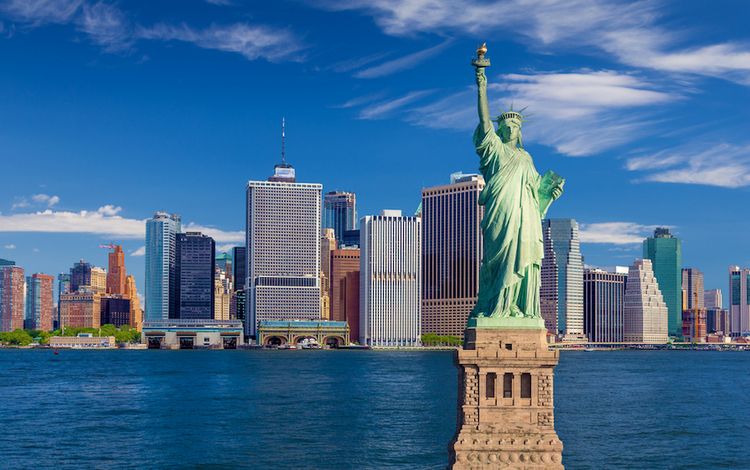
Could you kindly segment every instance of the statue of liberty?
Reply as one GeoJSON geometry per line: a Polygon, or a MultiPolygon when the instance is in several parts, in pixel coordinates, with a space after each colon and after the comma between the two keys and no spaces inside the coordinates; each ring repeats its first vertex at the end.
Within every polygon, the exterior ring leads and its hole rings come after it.
{"type": "Polygon", "coordinates": [[[476,69],[479,123],[475,131],[473,139],[480,161],[480,169],[485,181],[485,187],[480,195],[479,204],[485,207],[482,221],[483,243],[483,259],[480,270],[480,285],[477,302],[469,318],[469,327],[536,327],[543,325],[540,308],[540,269],[544,252],[541,223],[550,204],[562,194],[564,180],[550,170],[542,177],[537,171],[530,155],[523,147],[521,132],[523,120],[522,113],[511,110],[502,113],[496,120],[498,127],[496,131],[489,112],[485,71],[490,62],[484,56],[487,50],[485,44],[477,50],[478,58],[472,62],[476,69]]]}

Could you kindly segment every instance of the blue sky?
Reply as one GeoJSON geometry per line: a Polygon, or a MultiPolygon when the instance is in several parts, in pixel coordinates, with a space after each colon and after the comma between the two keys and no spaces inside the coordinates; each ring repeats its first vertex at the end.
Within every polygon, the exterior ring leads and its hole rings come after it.
{"type": "Polygon", "coordinates": [[[478,44],[487,40],[492,67],[488,71],[493,112],[498,114],[512,102],[533,114],[524,127],[524,141],[541,173],[551,168],[567,179],[565,195],[550,210],[551,217],[572,217],[580,221],[585,263],[596,266],[627,265],[641,255],[640,240],[658,225],[670,226],[683,241],[684,264],[706,272],[706,288],[726,288],[728,264],[749,265],[747,203],[750,180],[750,40],[746,27],[750,3],[731,1],[681,1],[527,0],[440,2],[427,0],[309,1],[245,2],[228,0],[164,2],[61,0],[0,0],[0,257],[15,260],[30,272],[64,273],[79,258],[105,266],[107,253],[98,244],[121,241],[129,255],[126,262],[143,287],[143,221],[159,209],[180,213],[184,222],[215,237],[220,247],[242,243],[245,181],[266,178],[280,157],[280,117],[287,117],[287,154],[301,181],[323,183],[324,189],[356,191],[361,216],[389,207],[412,211],[418,206],[422,187],[446,183],[451,172],[478,168],[470,137],[476,121],[473,69],[468,64],[478,44]]]}

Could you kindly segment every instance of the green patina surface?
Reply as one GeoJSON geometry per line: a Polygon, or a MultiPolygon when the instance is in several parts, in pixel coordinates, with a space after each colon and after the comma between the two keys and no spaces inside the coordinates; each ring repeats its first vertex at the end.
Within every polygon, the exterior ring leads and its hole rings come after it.
{"type": "Polygon", "coordinates": [[[543,257],[543,243],[541,221],[551,203],[561,196],[565,180],[549,170],[543,177],[537,172],[530,154],[524,150],[521,134],[523,119],[522,113],[511,110],[503,113],[495,120],[498,124],[497,130],[490,116],[485,71],[490,61],[484,58],[485,46],[478,50],[478,58],[471,63],[476,69],[479,122],[474,134],[474,144],[480,159],[480,169],[486,184],[478,202],[485,207],[482,224],[484,256],[480,270],[480,285],[477,303],[468,320],[468,327],[489,328],[544,328],[540,305],[541,261],[543,257]]]}

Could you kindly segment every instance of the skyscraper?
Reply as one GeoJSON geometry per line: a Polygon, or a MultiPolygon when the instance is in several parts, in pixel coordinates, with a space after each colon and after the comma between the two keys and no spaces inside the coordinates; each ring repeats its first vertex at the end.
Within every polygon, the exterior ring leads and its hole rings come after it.
{"type": "Polygon", "coordinates": [[[668,309],[664,301],[652,268],[651,260],[647,259],[637,260],[629,269],[625,292],[624,309],[624,341],[630,342],[664,344],[668,341],[668,309]]]}
{"type": "Polygon", "coordinates": [[[54,277],[46,274],[35,273],[31,276],[27,277],[26,318],[28,323],[27,328],[45,331],[51,331],[53,328],[54,308],[53,301],[53,289],[54,277]]]}
{"type": "Polygon", "coordinates": [[[558,290],[559,270],[551,236],[551,225],[543,225],[543,239],[544,257],[542,260],[541,268],[540,303],[541,315],[545,323],[545,327],[550,334],[558,335],[558,290]]]}
{"type": "Polygon", "coordinates": [[[126,325],[130,325],[131,307],[131,300],[125,297],[121,294],[103,294],[100,298],[100,325],[111,324],[118,327],[126,325]]]}
{"type": "Polygon", "coordinates": [[[18,266],[6,264],[0,267],[0,331],[7,332],[24,328],[25,310],[25,286],[24,269],[18,266]]]}
{"type": "Polygon", "coordinates": [[[232,258],[228,253],[224,252],[216,255],[215,265],[217,269],[221,271],[225,274],[226,280],[234,283],[233,275],[232,258]]]}
{"type": "Polygon", "coordinates": [[[177,215],[164,212],[156,212],[153,218],[146,222],[145,286],[145,321],[165,320],[176,315],[175,279],[176,235],[181,232],[181,218],[177,215]]]}
{"type": "Polygon", "coordinates": [[[219,320],[230,320],[230,307],[233,289],[232,288],[232,281],[225,271],[217,265],[214,278],[214,305],[213,309],[214,313],[214,319],[219,320]]]}
{"type": "Polygon", "coordinates": [[[730,334],[733,336],[740,336],[750,334],[750,269],[742,269],[738,266],[729,266],[729,312],[730,334]]]}
{"type": "Polygon", "coordinates": [[[130,301],[130,326],[138,331],[142,331],[143,317],[143,311],[140,304],[140,300],[138,296],[135,279],[133,275],[128,275],[126,279],[126,291],[125,295],[130,301]]]}
{"type": "Polygon", "coordinates": [[[107,283],[107,273],[105,269],[94,265],[91,269],[91,282],[89,287],[93,290],[100,293],[106,293],[107,283]]]}
{"type": "Polygon", "coordinates": [[[614,273],[596,269],[585,269],[584,274],[584,331],[590,342],[623,342],[623,323],[625,286],[628,274],[620,273],[614,273]]]}
{"type": "Polygon", "coordinates": [[[722,289],[713,289],[709,290],[704,290],[704,304],[707,309],[714,308],[722,308],[723,304],[722,289]]]}
{"type": "MultiPolygon", "coordinates": [[[[564,340],[584,339],[583,273],[583,261],[580,250],[578,223],[573,219],[544,219],[542,223],[543,236],[554,252],[554,265],[557,271],[557,330],[564,340]]],[[[542,265],[540,293],[548,294],[554,281],[554,274],[549,270],[553,265],[549,262],[542,265]]],[[[546,325],[552,323],[551,318],[545,321],[546,325]]],[[[549,297],[545,295],[545,301],[549,301],[549,297]]]]}
{"type": "Polygon", "coordinates": [[[60,304],[61,296],[64,294],[70,293],[71,289],[71,275],[68,273],[61,273],[57,275],[58,285],[58,295],[57,310],[55,318],[53,327],[56,329],[60,328],[60,304]]]}
{"type": "Polygon", "coordinates": [[[88,263],[81,259],[79,262],[75,263],[73,267],[70,270],[70,291],[73,292],[77,291],[81,286],[91,286],[91,271],[92,267],[90,263],[88,263]]]}
{"type": "Polygon", "coordinates": [[[669,229],[660,227],[655,230],[654,235],[643,241],[643,257],[651,260],[655,277],[668,309],[668,332],[669,336],[682,337],[682,322],[681,287],[682,280],[681,269],[682,262],[681,253],[681,241],[670,233],[669,229]]]}
{"type": "Polygon", "coordinates": [[[462,338],[468,317],[476,302],[479,285],[479,269],[482,257],[482,239],[481,224],[484,208],[478,204],[478,198],[485,184],[481,175],[452,174],[450,184],[422,189],[422,332],[462,338]]]}
{"type": "Polygon", "coordinates": [[[245,289],[246,279],[246,266],[247,268],[246,249],[244,246],[232,247],[232,262],[234,288],[236,291],[245,289]]]}
{"type": "Polygon", "coordinates": [[[361,219],[360,260],[360,342],[374,347],[390,347],[419,346],[421,339],[421,218],[414,216],[402,216],[401,211],[386,210],[377,216],[367,216],[361,219]]]}
{"type": "Polygon", "coordinates": [[[346,321],[349,325],[351,338],[359,339],[359,283],[355,283],[354,272],[358,275],[360,268],[360,250],[356,248],[348,248],[344,249],[336,249],[331,252],[330,304],[330,321],[346,321]]]}
{"type": "Polygon", "coordinates": [[[343,243],[345,231],[357,229],[356,194],[349,192],[332,191],[325,194],[324,201],[323,228],[330,228],[334,230],[337,246],[343,243]]]}
{"type": "Polygon", "coordinates": [[[321,316],[321,296],[320,275],[321,271],[320,242],[321,198],[322,184],[296,183],[294,169],[282,159],[282,164],[276,165],[274,175],[267,181],[248,181],[246,196],[246,234],[248,286],[247,297],[248,310],[245,324],[246,336],[255,338],[258,320],[319,320],[321,316]]]}
{"type": "Polygon", "coordinates": [[[121,245],[114,245],[112,248],[113,251],[108,254],[108,267],[106,292],[109,294],[117,294],[124,295],[126,291],[127,275],[125,265],[125,257],[121,245]]]}
{"type": "Polygon", "coordinates": [[[331,256],[333,251],[337,248],[337,244],[334,229],[330,228],[323,228],[321,238],[321,273],[320,277],[321,289],[321,316],[325,319],[331,319],[331,256]]]}
{"type": "Polygon", "coordinates": [[[704,277],[702,272],[695,268],[683,268],[682,272],[681,289],[685,291],[687,303],[682,306],[683,310],[704,309],[704,277]]]}
{"type": "Polygon", "coordinates": [[[214,319],[214,306],[215,246],[214,239],[199,232],[177,233],[176,246],[176,272],[175,295],[177,301],[176,318],[183,319],[214,319]]]}

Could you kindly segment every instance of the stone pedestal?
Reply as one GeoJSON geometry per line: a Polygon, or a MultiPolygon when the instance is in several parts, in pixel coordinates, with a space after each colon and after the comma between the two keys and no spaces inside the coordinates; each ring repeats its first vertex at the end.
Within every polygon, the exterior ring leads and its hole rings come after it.
{"type": "Polygon", "coordinates": [[[466,328],[464,349],[457,351],[456,363],[459,368],[459,398],[457,432],[450,449],[452,469],[562,469],[562,443],[554,429],[553,370],[559,359],[559,352],[548,350],[545,329],[493,328],[466,328]]]}

